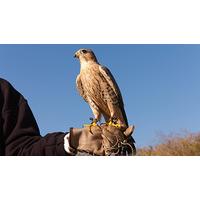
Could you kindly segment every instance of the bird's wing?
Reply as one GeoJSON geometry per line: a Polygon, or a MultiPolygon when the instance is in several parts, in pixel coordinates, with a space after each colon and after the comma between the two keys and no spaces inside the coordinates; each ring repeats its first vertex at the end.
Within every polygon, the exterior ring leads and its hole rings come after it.
{"type": "Polygon", "coordinates": [[[117,98],[117,100],[119,107],[121,111],[126,124],[128,127],[128,122],[126,114],[124,109],[124,105],[122,96],[119,88],[112,74],[108,68],[101,66],[99,66],[100,73],[101,73],[107,82],[113,90],[117,98]]]}
{"type": "Polygon", "coordinates": [[[113,90],[118,99],[120,105],[123,106],[124,106],[123,103],[123,101],[121,93],[119,88],[113,76],[108,68],[101,66],[99,66],[100,73],[101,73],[107,82],[113,90]]]}
{"type": "Polygon", "coordinates": [[[79,92],[80,96],[82,96],[85,101],[88,102],[87,97],[87,95],[85,94],[81,79],[81,75],[79,74],[76,79],[76,85],[77,89],[79,92]]]}

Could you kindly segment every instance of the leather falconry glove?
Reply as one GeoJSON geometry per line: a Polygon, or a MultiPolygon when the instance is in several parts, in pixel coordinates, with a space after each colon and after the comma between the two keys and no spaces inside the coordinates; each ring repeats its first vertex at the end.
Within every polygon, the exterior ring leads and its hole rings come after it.
{"type": "Polygon", "coordinates": [[[134,143],[135,142],[131,135],[134,129],[133,125],[129,127],[123,132],[118,128],[104,124],[100,125],[98,125],[90,127],[78,128],[71,128],[70,130],[69,139],[69,143],[72,152],[77,155],[82,155],[82,153],[86,155],[97,155],[101,156],[108,155],[135,155],[136,151],[134,143]]]}

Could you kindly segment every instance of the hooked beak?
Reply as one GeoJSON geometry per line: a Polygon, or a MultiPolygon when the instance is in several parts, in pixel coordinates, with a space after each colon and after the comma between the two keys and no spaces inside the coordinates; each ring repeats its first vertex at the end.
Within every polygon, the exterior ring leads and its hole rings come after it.
{"type": "Polygon", "coordinates": [[[78,58],[77,51],[74,55],[74,58],[78,58]]]}

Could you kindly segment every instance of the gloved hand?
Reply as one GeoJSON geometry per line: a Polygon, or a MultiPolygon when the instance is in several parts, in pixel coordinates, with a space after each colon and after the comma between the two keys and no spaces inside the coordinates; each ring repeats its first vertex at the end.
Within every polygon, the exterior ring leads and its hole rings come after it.
{"type": "Polygon", "coordinates": [[[70,129],[69,140],[69,144],[72,149],[71,150],[72,152],[73,150],[75,154],[79,154],[81,152],[87,153],[93,155],[105,155],[105,153],[102,145],[102,141],[103,139],[101,133],[102,135],[102,131],[100,127],[98,126],[91,126],[93,127],[76,128],[72,128],[70,129]]]}
{"type": "Polygon", "coordinates": [[[134,144],[134,140],[131,136],[132,133],[134,129],[134,127],[132,126],[128,127],[123,133],[120,129],[109,125],[103,124],[100,126],[95,126],[80,128],[72,128],[70,129],[69,140],[69,144],[71,148],[71,151],[75,153],[73,154],[78,154],[81,152],[87,153],[93,155],[101,155],[99,156],[108,155],[135,155],[136,151],[134,144]]]}

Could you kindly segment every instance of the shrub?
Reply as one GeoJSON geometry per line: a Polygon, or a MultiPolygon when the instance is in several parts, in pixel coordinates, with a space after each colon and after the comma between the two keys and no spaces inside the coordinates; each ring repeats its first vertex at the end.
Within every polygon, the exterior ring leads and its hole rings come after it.
{"type": "Polygon", "coordinates": [[[200,133],[196,133],[198,134],[189,134],[185,136],[181,137],[182,136],[172,136],[166,137],[162,143],[155,146],[151,146],[138,149],[137,151],[137,155],[140,156],[200,156],[200,133]]]}

